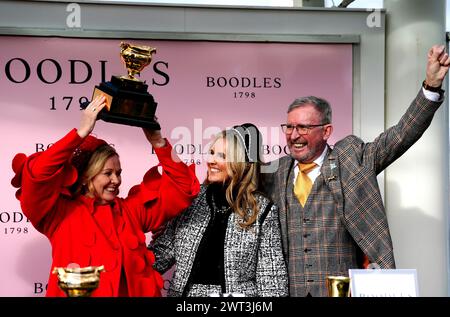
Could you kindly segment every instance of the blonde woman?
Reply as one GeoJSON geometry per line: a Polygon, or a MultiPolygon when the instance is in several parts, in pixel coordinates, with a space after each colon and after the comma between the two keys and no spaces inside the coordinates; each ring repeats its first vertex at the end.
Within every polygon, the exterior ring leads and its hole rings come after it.
{"type": "MultiPolygon", "coordinates": [[[[90,135],[94,128],[98,114],[105,106],[105,96],[100,96],[95,99],[82,111],[80,127],[72,130],[47,150],[27,156],[21,153],[16,155],[13,161],[14,177],[11,184],[18,189],[16,196],[20,201],[22,209],[35,228],[49,239],[52,247],[52,271],[54,267],[71,267],[104,266],[105,270],[101,276],[99,287],[91,295],[96,297],[160,296],[163,283],[160,274],[153,269],[154,256],[146,247],[144,234],[158,229],[190,205],[199,190],[199,184],[193,171],[181,162],[173,160],[171,144],[161,136],[160,130],[144,129],[145,136],[155,151],[164,172],[160,176],[156,166],[146,172],[141,183],[133,187],[125,198],[119,198],[119,189],[122,181],[120,160],[116,150],[105,141],[90,135]]],[[[65,296],[64,292],[59,288],[56,275],[50,274],[46,296],[54,297],[65,296]]]]}
{"type": "Polygon", "coordinates": [[[169,223],[166,229],[150,246],[156,256],[155,269],[163,273],[170,269],[174,263],[176,267],[168,291],[168,296],[288,296],[287,273],[283,257],[277,208],[263,193],[259,192],[261,160],[260,161],[261,135],[253,124],[244,124],[219,133],[211,145],[207,165],[207,178],[201,188],[199,195],[186,211],[169,223]]]}

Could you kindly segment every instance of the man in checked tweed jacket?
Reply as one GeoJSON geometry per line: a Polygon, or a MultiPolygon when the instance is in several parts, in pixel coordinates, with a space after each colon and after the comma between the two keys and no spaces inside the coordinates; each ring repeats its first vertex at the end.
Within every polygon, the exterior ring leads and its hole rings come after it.
{"type": "Polygon", "coordinates": [[[331,122],[331,108],[325,100],[315,97],[306,97],[295,100],[288,109],[287,124],[282,125],[290,151],[290,156],[285,156],[274,162],[278,168],[274,174],[266,174],[265,183],[266,190],[279,207],[283,247],[289,275],[289,286],[290,296],[327,296],[326,275],[348,275],[349,268],[361,268],[361,260],[366,256],[370,262],[382,268],[395,268],[393,249],[386,216],[376,176],[397,159],[418,140],[430,124],[435,112],[443,102],[444,95],[441,85],[449,67],[450,59],[443,46],[434,46],[429,50],[425,81],[418,94],[398,124],[381,133],[373,142],[365,143],[355,136],[348,136],[331,147],[326,143],[333,130],[331,122]],[[312,163],[317,163],[316,167],[307,174],[313,184],[311,191],[304,206],[300,204],[293,191],[294,183],[299,171],[298,163],[312,163]]]}

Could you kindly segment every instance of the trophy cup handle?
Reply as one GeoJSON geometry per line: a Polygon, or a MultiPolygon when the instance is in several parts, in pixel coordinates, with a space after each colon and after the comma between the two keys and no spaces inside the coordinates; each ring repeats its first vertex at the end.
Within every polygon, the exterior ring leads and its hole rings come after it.
{"type": "Polygon", "coordinates": [[[105,265],[100,265],[102,266],[95,267],[95,274],[100,274],[98,273],[103,272],[105,271],[104,266],[105,265]]]}

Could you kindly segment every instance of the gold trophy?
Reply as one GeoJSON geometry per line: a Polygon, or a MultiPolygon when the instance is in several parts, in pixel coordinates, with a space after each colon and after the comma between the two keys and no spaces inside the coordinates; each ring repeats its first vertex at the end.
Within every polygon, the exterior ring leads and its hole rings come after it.
{"type": "Polygon", "coordinates": [[[65,292],[68,297],[89,297],[92,293],[98,287],[100,279],[100,273],[104,271],[104,265],[100,266],[92,266],[80,268],[78,267],[70,268],[54,267],[53,274],[57,274],[59,287],[65,292]]]}
{"type": "MultiPolygon", "coordinates": [[[[147,66],[151,63],[152,55],[156,52],[155,48],[147,46],[138,46],[122,42],[120,45],[121,49],[120,53],[121,59],[127,70],[127,75],[123,76],[112,76],[110,82],[103,82],[99,85],[95,87],[92,99],[101,94],[106,95],[106,107],[99,113],[98,118],[108,122],[155,129],[160,129],[159,123],[155,119],[155,113],[157,105],[152,95],[147,92],[148,85],[134,76],[138,74],[147,66]]],[[[89,104],[85,103],[82,107],[83,109],[89,104]]]]}
{"type": "Polygon", "coordinates": [[[341,276],[328,276],[326,279],[328,294],[329,297],[350,297],[350,279],[349,277],[341,276]]]}

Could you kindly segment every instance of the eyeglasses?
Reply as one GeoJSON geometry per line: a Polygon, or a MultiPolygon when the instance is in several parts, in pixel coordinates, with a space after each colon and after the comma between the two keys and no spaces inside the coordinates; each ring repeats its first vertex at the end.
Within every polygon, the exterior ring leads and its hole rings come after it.
{"type": "Polygon", "coordinates": [[[295,129],[299,135],[306,135],[310,134],[311,130],[314,128],[324,126],[328,124],[329,123],[323,123],[325,124],[309,125],[305,125],[299,124],[295,125],[289,124],[281,124],[281,126],[283,133],[288,134],[292,134],[293,131],[295,127],[295,129]]]}

